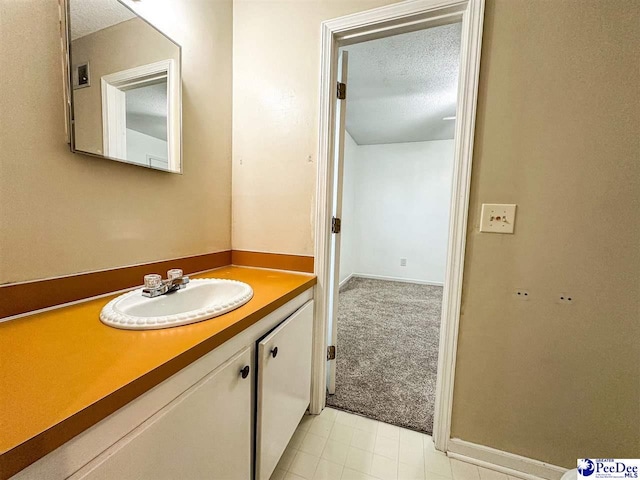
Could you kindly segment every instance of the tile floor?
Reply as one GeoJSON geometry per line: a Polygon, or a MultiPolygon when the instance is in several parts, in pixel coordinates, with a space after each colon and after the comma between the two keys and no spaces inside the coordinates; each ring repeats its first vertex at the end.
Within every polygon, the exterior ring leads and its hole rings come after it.
{"type": "Polygon", "coordinates": [[[319,416],[305,415],[297,429],[270,480],[490,480],[519,480],[504,474],[448,458],[445,454],[436,451],[431,437],[427,435],[326,407],[319,416]]]}

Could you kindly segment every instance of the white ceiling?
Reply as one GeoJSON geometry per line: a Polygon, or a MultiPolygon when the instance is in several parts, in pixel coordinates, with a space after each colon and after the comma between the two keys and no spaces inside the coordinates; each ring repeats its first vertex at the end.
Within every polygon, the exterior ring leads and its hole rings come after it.
{"type": "Polygon", "coordinates": [[[126,101],[126,124],[127,128],[167,141],[167,82],[165,79],[163,82],[138,88],[127,90],[125,95],[126,101]]]}
{"type": "Polygon", "coordinates": [[[70,15],[71,39],[73,40],[136,17],[134,13],[117,0],[70,0],[70,15]]]}
{"type": "Polygon", "coordinates": [[[455,121],[443,121],[443,117],[455,116],[461,30],[461,23],[455,23],[344,47],[348,51],[347,110],[346,129],[359,145],[453,139],[455,121]]]}

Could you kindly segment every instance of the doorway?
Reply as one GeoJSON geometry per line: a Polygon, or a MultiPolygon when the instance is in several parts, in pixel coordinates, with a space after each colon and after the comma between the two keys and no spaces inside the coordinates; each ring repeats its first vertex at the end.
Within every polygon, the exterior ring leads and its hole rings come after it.
{"type": "Polygon", "coordinates": [[[338,285],[331,311],[332,338],[339,352],[328,383],[327,405],[432,435],[442,299],[446,263],[454,149],[455,120],[461,29],[460,21],[360,43],[341,48],[339,52],[347,73],[346,115],[344,125],[344,148],[336,174],[343,177],[336,180],[336,217],[341,218],[341,231],[335,238],[333,255],[338,256],[334,280],[338,285]]]}
{"type": "Polygon", "coordinates": [[[164,170],[175,169],[179,156],[174,154],[179,147],[179,116],[175,116],[175,102],[179,97],[179,84],[176,80],[177,71],[172,58],[157,62],[102,76],[101,81],[103,154],[110,158],[164,170]]]}
{"type": "MultiPolygon", "coordinates": [[[[344,146],[344,128],[346,116],[340,100],[336,101],[336,81],[346,82],[346,66],[339,57],[339,49],[371,40],[461,22],[459,76],[455,116],[454,153],[452,172],[450,215],[442,306],[442,319],[439,341],[433,436],[437,450],[446,450],[450,434],[453,378],[461,293],[462,267],[464,252],[477,91],[484,2],[480,0],[453,1],[416,0],[409,2],[403,2],[329,21],[323,22],[318,169],[316,243],[317,307],[314,333],[316,337],[314,359],[311,413],[319,413],[325,405],[327,388],[332,378],[331,371],[335,364],[334,360],[325,360],[331,353],[328,337],[332,330],[330,310],[339,296],[337,276],[339,255],[333,255],[340,243],[335,240],[341,233],[331,233],[337,225],[331,220],[342,200],[337,197],[343,191],[336,186],[342,177],[338,174],[344,146]]],[[[337,357],[341,353],[338,344],[337,357]]]]}

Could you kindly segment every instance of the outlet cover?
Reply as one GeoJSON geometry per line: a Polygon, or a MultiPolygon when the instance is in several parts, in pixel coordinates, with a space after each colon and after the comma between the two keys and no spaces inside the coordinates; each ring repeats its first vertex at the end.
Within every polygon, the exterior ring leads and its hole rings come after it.
{"type": "Polygon", "coordinates": [[[480,224],[480,232],[484,232],[510,234],[514,233],[514,228],[516,209],[516,204],[482,204],[482,208],[480,224]]]}
{"type": "Polygon", "coordinates": [[[400,261],[400,266],[406,266],[407,264],[407,259],[405,258],[401,258],[400,261]]]}

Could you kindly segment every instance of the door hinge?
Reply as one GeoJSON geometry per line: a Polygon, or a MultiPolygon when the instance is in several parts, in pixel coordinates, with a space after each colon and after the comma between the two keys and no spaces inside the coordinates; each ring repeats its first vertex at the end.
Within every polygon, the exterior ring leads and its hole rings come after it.
{"type": "Polygon", "coordinates": [[[341,229],[341,220],[340,218],[332,217],[332,222],[331,229],[332,233],[336,233],[334,234],[340,233],[341,229]]]}
{"type": "Polygon", "coordinates": [[[336,347],[334,346],[328,346],[327,349],[327,360],[334,360],[336,357],[336,347]]]}
{"type": "Polygon", "coordinates": [[[341,100],[347,99],[346,98],[346,84],[341,82],[337,82],[337,98],[341,100]]]}

